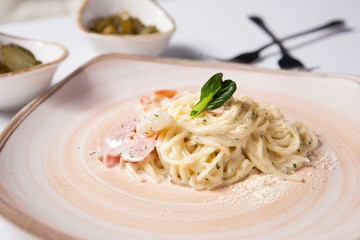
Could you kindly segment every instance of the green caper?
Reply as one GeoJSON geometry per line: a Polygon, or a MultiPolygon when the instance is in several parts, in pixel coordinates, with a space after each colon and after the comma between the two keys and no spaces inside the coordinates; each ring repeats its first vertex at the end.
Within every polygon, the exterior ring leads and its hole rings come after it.
{"type": "Polygon", "coordinates": [[[138,18],[130,16],[130,15],[127,11],[123,10],[116,15],[112,15],[96,18],[89,22],[88,27],[90,31],[102,34],[128,34],[132,35],[145,34],[149,34],[159,32],[155,25],[149,25],[147,26],[142,23],[138,18]]]}

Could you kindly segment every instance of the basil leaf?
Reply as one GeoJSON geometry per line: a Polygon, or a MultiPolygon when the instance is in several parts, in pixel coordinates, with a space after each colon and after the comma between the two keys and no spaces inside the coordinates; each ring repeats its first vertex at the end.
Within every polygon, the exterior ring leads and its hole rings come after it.
{"type": "Polygon", "coordinates": [[[207,97],[205,98],[204,98],[197,103],[192,109],[190,113],[191,118],[192,117],[195,117],[205,110],[205,109],[210,101],[212,100],[212,97],[207,97]]]}
{"type": "Polygon", "coordinates": [[[217,73],[211,77],[204,85],[201,89],[200,101],[193,107],[191,112],[190,113],[190,117],[194,117],[198,115],[205,110],[205,109],[208,104],[213,98],[214,96],[222,87],[223,82],[222,79],[223,74],[221,73],[217,73]]]}
{"type": "Polygon", "coordinates": [[[213,95],[221,89],[222,85],[222,78],[223,74],[221,73],[216,73],[207,81],[201,89],[201,92],[200,101],[207,97],[213,96],[213,95]]]}
{"type": "Polygon", "coordinates": [[[216,93],[211,101],[210,101],[205,109],[206,110],[210,110],[215,109],[219,107],[225,103],[234,93],[236,91],[237,87],[235,82],[231,80],[225,80],[222,84],[222,88],[216,93]]]}
{"type": "Polygon", "coordinates": [[[231,80],[227,80],[223,81],[222,79],[223,73],[217,73],[211,77],[204,85],[201,89],[200,100],[192,109],[189,115],[193,118],[195,117],[205,110],[210,110],[215,109],[219,107],[225,103],[233,94],[236,90],[236,83],[231,80]]]}

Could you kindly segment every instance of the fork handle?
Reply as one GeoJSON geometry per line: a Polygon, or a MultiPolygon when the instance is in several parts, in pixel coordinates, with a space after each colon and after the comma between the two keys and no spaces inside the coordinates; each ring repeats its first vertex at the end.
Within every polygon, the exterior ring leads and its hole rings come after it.
{"type": "MultiPolygon", "coordinates": [[[[345,25],[345,21],[341,20],[334,20],[320,26],[316,27],[303,31],[289,35],[279,40],[281,42],[295,38],[305,35],[322,30],[330,28],[340,27],[344,27],[345,25]]],[[[273,41],[261,47],[261,51],[276,43],[273,41]]]]}
{"type": "Polygon", "coordinates": [[[321,30],[334,27],[343,27],[345,24],[346,23],[342,20],[334,20],[326,24],[307,30],[297,33],[290,35],[280,40],[281,41],[283,41],[298,37],[304,35],[315,32],[321,30]]]}
{"type": "Polygon", "coordinates": [[[273,34],[265,24],[263,20],[259,17],[255,16],[250,16],[249,18],[269,35],[273,40],[279,47],[283,55],[289,55],[288,51],[287,50],[282,44],[278,38],[273,34]]]}

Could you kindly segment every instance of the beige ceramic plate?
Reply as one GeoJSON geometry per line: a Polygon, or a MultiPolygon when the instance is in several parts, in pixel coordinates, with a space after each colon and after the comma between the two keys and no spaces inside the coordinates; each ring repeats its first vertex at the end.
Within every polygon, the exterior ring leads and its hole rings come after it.
{"type": "Polygon", "coordinates": [[[360,86],[358,77],[272,71],[232,64],[209,63],[120,55],[105,55],[89,62],[37,100],[26,106],[12,121],[2,134],[0,141],[0,213],[17,225],[40,238],[51,239],[71,238],[86,239],[287,239],[359,239],[360,235],[360,86]],[[105,169],[92,153],[95,149],[96,137],[109,133],[120,124],[122,119],[130,115],[139,97],[156,89],[169,88],[196,90],[213,74],[222,71],[226,78],[236,80],[239,94],[248,94],[258,101],[280,105],[285,117],[300,119],[317,132],[322,143],[317,153],[322,157],[314,160],[314,167],[305,169],[301,173],[306,179],[305,183],[264,182],[257,185],[238,185],[228,189],[197,192],[191,189],[172,185],[166,182],[160,184],[136,182],[118,168],[105,169]]]}

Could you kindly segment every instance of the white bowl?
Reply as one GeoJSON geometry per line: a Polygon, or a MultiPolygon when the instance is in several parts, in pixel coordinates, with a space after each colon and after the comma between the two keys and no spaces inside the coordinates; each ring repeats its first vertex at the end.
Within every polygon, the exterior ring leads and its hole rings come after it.
{"type": "Polygon", "coordinates": [[[174,21],[171,18],[156,2],[152,0],[85,0],[82,4],[78,12],[77,21],[80,30],[85,35],[96,52],[101,54],[104,53],[118,52],[135,54],[150,55],[160,55],[166,48],[171,37],[176,29],[174,21]],[[88,30],[87,26],[90,21],[98,17],[103,17],[112,14],[116,14],[122,10],[127,10],[131,16],[137,17],[146,25],[156,25],[159,31],[158,33],[154,33],[143,35],[108,35],[91,32],[88,30]]]}
{"type": "Polygon", "coordinates": [[[42,63],[38,65],[24,69],[4,74],[0,74],[0,111],[13,111],[17,110],[47,89],[58,66],[68,55],[68,51],[63,47],[57,44],[11,36],[0,32],[0,42],[3,44],[13,43],[21,46],[31,51],[35,55],[36,59],[40,60],[42,63]]]}

